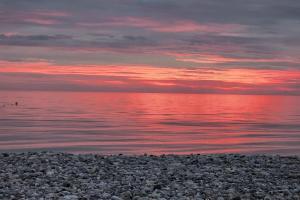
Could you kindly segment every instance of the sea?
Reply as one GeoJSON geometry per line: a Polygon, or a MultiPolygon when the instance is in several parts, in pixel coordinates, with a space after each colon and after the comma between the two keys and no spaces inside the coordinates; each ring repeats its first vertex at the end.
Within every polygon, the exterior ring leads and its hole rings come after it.
{"type": "Polygon", "coordinates": [[[155,93],[112,93],[90,92],[51,92],[29,91],[0,91],[0,152],[51,151],[57,152],[113,154],[126,154],[130,155],[151,154],[157,155],[166,154],[207,154],[226,153],[300,155],[300,96],[233,95],[213,94],[177,94],[155,93]]]}

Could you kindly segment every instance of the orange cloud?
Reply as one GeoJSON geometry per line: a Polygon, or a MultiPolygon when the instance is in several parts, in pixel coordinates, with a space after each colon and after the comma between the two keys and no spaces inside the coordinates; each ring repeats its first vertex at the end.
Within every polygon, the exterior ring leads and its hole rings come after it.
{"type": "Polygon", "coordinates": [[[238,63],[236,62],[243,63],[268,63],[273,62],[271,63],[282,62],[286,62],[300,64],[300,59],[296,58],[287,57],[277,58],[239,58],[225,57],[220,55],[206,54],[188,54],[172,53],[168,53],[169,55],[174,56],[177,61],[185,62],[189,62],[203,64],[212,64],[233,63],[238,63]]]}
{"type": "Polygon", "coordinates": [[[285,84],[298,84],[292,82],[300,79],[300,70],[285,70],[284,72],[279,70],[234,69],[214,70],[216,69],[198,68],[191,69],[183,68],[175,68],[148,66],[142,65],[137,66],[89,65],[76,66],[56,65],[45,61],[33,62],[16,62],[0,61],[0,73],[37,74],[54,75],[58,75],[66,77],[77,77],[71,80],[78,85],[91,86],[103,85],[111,87],[126,87],[130,88],[145,87],[150,87],[163,90],[165,88],[179,88],[184,91],[185,88],[189,88],[196,92],[198,88],[226,92],[232,92],[236,91],[243,92],[253,91],[255,89],[259,91],[268,88],[291,92],[296,89],[290,88],[285,84]],[[78,78],[80,76],[86,78],[78,78]]]}

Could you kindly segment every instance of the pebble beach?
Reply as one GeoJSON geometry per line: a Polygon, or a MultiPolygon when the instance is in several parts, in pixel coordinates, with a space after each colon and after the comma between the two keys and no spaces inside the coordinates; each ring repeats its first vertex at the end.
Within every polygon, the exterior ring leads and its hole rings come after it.
{"type": "Polygon", "coordinates": [[[67,200],[99,200],[151,200],[215,200],[265,199],[263,200],[289,199],[300,200],[300,158],[296,156],[285,157],[281,156],[249,155],[251,156],[234,154],[214,155],[163,155],[159,156],[147,155],[136,156],[118,155],[101,155],[93,154],[79,155],[63,153],[39,152],[25,153],[0,153],[0,200],[21,199],[44,200],[48,199],[67,200]]]}

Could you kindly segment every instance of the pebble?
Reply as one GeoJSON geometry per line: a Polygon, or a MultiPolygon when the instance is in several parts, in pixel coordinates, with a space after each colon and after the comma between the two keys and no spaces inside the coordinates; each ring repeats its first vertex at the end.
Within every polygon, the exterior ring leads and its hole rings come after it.
{"type": "Polygon", "coordinates": [[[277,200],[284,199],[299,200],[300,182],[299,176],[300,172],[300,158],[296,156],[291,157],[256,155],[248,156],[235,154],[217,155],[166,155],[158,156],[146,155],[138,156],[116,155],[98,155],[94,154],[78,155],[63,153],[39,152],[29,152],[25,153],[0,153],[0,191],[0,199],[10,200],[15,199],[27,199],[31,200],[48,199],[68,200],[91,199],[116,200],[192,200],[196,199],[225,200],[241,200],[254,199],[277,200]]]}
{"type": "Polygon", "coordinates": [[[63,200],[78,200],[78,196],[74,195],[67,195],[63,197],[63,200]]]}

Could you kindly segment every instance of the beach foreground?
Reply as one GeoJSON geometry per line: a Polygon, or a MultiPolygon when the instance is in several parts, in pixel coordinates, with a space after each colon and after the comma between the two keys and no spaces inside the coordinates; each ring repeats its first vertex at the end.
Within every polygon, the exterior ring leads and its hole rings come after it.
{"type": "Polygon", "coordinates": [[[300,157],[264,156],[248,156],[232,154],[224,155],[188,155],[184,156],[172,155],[153,156],[149,155],[135,156],[116,155],[110,156],[96,155],[77,155],[61,153],[40,152],[42,153],[0,153],[0,199],[66,199],[70,200],[83,199],[111,199],[115,200],[144,199],[172,199],[176,200],[187,199],[215,199],[219,200],[226,199],[300,199],[300,157]]]}

